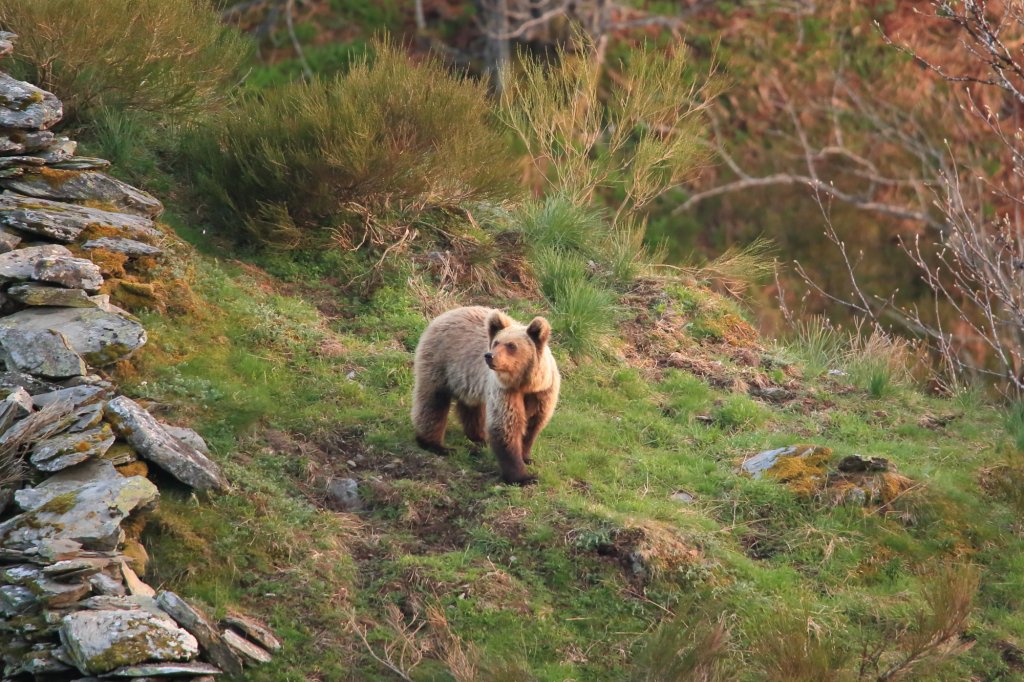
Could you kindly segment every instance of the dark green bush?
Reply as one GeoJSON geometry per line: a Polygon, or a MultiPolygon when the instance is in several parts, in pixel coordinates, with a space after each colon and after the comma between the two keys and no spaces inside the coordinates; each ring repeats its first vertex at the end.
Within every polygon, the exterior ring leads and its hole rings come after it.
{"type": "Polygon", "coordinates": [[[57,94],[65,104],[65,123],[91,120],[91,114],[102,109],[133,109],[171,114],[197,109],[219,97],[226,83],[232,82],[249,53],[249,44],[238,32],[225,28],[208,0],[0,0],[0,26],[18,34],[13,62],[9,62],[13,74],[57,94]]]}
{"type": "Polygon", "coordinates": [[[457,206],[466,201],[504,198],[513,191],[511,151],[505,140],[489,123],[490,109],[484,85],[449,73],[438,60],[413,63],[395,45],[385,42],[374,45],[374,57],[355,64],[348,72],[330,79],[288,84],[245,98],[215,121],[190,135],[183,151],[198,190],[208,198],[213,217],[230,230],[238,227],[240,216],[251,237],[264,242],[298,242],[309,236],[311,228],[338,227],[340,215],[353,208],[359,213],[457,206]]]}

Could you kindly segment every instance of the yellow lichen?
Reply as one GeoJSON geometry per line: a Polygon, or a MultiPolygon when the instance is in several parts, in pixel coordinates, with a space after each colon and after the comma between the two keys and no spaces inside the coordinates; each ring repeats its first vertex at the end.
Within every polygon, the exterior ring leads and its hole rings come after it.
{"type": "Polygon", "coordinates": [[[827,479],[827,467],[832,455],[831,448],[809,445],[795,446],[795,452],[790,455],[779,457],[775,464],[765,472],[765,476],[785,484],[797,494],[807,496],[814,495],[822,489],[827,479]]]}

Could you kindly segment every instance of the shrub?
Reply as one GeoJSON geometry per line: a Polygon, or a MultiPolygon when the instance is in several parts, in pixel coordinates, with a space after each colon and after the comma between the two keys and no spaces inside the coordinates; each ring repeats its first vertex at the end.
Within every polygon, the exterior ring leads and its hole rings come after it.
{"type": "Polygon", "coordinates": [[[206,0],[90,0],[86,3],[63,0],[0,0],[0,26],[20,35],[15,45],[12,73],[55,93],[64,103],[65,123],[90,120],[94,111],[102,107],[141,110],[167,113],[199,108],[217,98],[226,82],[232,79],[249,53],[248,43],[240,34],[221,25],[218,15],[206,0]]]}
{"type": "Polygon", "coordinates": [[[808,378],[816,377],[830,369],[837,369],[843,363],[844,352],[850,340],[826,319],[819,316],[813,316],[809,318],[795,321],[794,326],[795,333],[791,349],[803,363],[804,371],[808,378]]]}
{"type": "Polygon", "coordinates": [[[763,423],[766,418],[766,411],[762,405],[743,395],[733,395],[725,399],[713,412],[713,420],[724,429],[736,429],[757,426],[763,423]]]}
{"type": "Polygon", "coordinates": [[[453,207],[467,201],[505,198],[513,190],[511,153],[503,138],[489,125],[489,107],[484,85],[451,74],[434,58],[415,64],[390,42],[377,42],[374,57],[355,64],[348,73],[329,79],[293,83],[245,98],[211,124],[195,131],[183,150],[199,190],[212,200],[211,207],[222,225],[235,227],[240,213],[251,236],[263,242],[302,241],[314,228],[331,226],[339,212],[354,208],[365,217],[387,209],[421,210],[428,207],[453,207]]]}

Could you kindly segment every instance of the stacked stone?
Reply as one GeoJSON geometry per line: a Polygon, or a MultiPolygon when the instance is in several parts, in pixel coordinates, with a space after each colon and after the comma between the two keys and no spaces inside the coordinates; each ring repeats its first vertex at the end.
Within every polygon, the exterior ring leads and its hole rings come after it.
{"type": "MultiPolygon", "coordinates": [[[[67,244],[87,254],[99,248],[135,258],[160,256],[163,234],[152,223],[163,207],[154,197],[102,173],[108,161],[75,156],[75,143],[48,130],[62,117],[62,103],[53,95],[0,72],[0,315],[0,530],[0,657],[3,680],[93,680],[101,678],[160,680],[208,680],[221,673],[240,675],[245,664],[267,662],[280,643],[260,623],[238,616],[214,625],[203,613],[170,591],[158,593],[140,578],[147,558],[138,538],[144,513],[156,506],[159,490],[147,477],[149,462],[197,491],[226,490],[227,482],[196,432],[163,424],[95,372],[130,356],[147,341],[141,322],[99,293],[104,282],[100,268],[88,259],[75,257],[67,244]],[[100,227],[104,237],[86,241],[84,232],[100,227]]],[[[11,52],[14,35],[0,32],[0,57],[11,52]]]]}

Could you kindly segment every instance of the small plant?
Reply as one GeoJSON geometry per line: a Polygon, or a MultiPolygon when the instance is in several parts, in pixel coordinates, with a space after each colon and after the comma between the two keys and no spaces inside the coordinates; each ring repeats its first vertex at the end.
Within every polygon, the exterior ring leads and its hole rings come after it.
{"type": "Polygon", "coordinates": [[[528,243],[535,249],[553,249],[561,251],[570,251],[586,256],[596,257],[598,253],[598,246],[605,236],[607,228],[604,218],[600,212],[591,208],[577,205],[561,194],[553,194],[538,202],[529,202],[520,211],[520,225],[528,243]]]}
{"type": "Polygon", "coordinates": [[[773,682],[837,682],[851,679],[842,670],[849,656],[822,633],[812,626],[812,618],[791,613],[772,613],[771,626],[757,632],[754,637],[753,656],[763,673],[763,679],[773,682]]]}
{"type": "Polygon", "coordinates": [[[848,336],[842,333],[825,318],[820,316],[814,316],[806,319],[797,320],[794,324],[795,334],[792,345],[792,350],[803,362],[805,374],[809,377],[816,377],[831,369],[838,369],[843,360],[844,353],[849,341],[848,336]]]}
{"type": "Polygon", "coordinates": [[[644,682],[713,682],[720,680],[732,679],[725,670],[725,660],[729,652],[730,634],[724,615],[713,618],[704,614],[695,621],[688,619],[676,618],[661,625],[648,641],[632,673],[631,679],[644,682]]]}
{"type": "Polygon", "coordinates": [[[717,406],[713,412],[713,420],[723,428],[733,430],[761,425],[766,419],[765,408],[745,395],[734,395],[725,399],[721,405],[717,406]]]}
{"type": "Polygon", "coordinates": [[[63,0],[0,0],[0,26],[21,36],[15,43],[13,74],[53,92],[64,101],[64,124],[91,120],[102,109],[132,109],[163,113],[193,113],[219,98],[224,85],[232,80],[249,53],[248,43],[240,34],[222,25],[218,14],[206,0],[90,0],[86,2],[67,2],[63,0]]]}
{"type": "Polygon", "coordinates": [[[912,358],[909,341],[891,335],[876,327],[869,335],[860,330],[851,337],[851,345],[846,359],[847,368],[855,384],[867,390],[872,397],[880,398],[889,394],[894,386],[907,383],[911,380],[910,365],[912,358]]]}
{"type": "Polygon", "coordinates": [[[549,303],[552,312],[550,318],[553,329],[560,334],[560,343],[573,355],[579,357],[595,357],[607,349],[609,339],[615,332],[620,310],[614,293],[593,280],[585,278],[564,279],[555,289],[549,303]]]}

